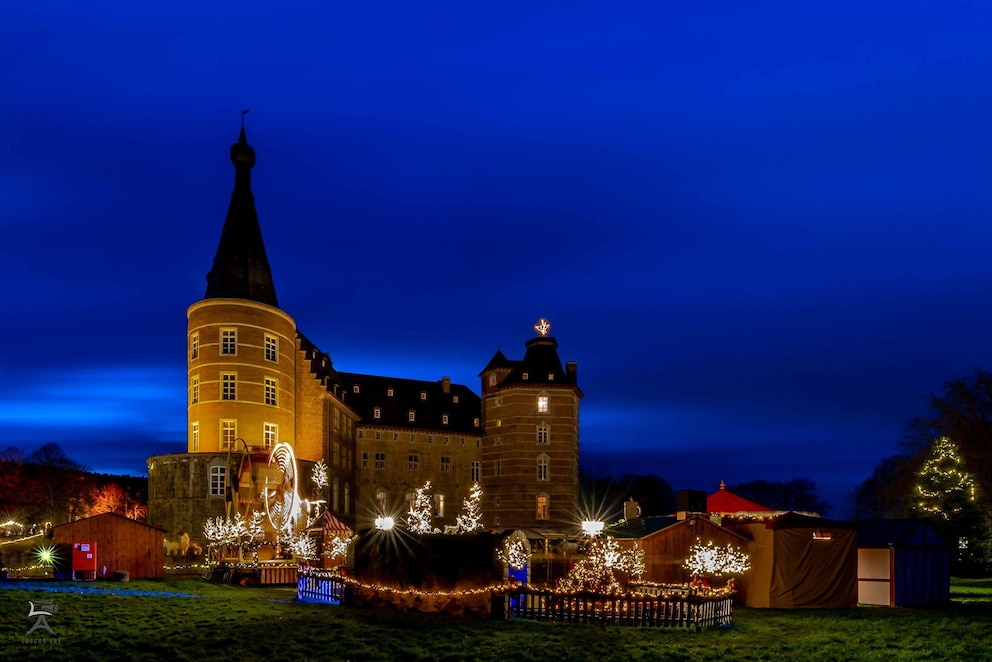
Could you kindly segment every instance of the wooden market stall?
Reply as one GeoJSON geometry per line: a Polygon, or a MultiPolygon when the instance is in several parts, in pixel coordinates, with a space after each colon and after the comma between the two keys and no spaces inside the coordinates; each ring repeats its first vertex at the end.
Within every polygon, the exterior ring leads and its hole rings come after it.
{"type": "Polygon", "coordinates": [[[113,513],[106,513],[55,526],[52,530],[53,541],[57,544],[70,546],[76,542],[95,542],[97,577],[157,578],[164,578],[164,540],[166,530],[113,513]]]}

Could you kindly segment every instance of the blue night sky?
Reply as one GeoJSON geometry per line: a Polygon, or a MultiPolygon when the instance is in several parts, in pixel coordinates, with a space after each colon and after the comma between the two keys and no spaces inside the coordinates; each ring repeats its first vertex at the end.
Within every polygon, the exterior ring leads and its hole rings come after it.
{"type": "Polygon", "coordinates": [[[0,357],[0,445],[31,450],[51,440],[96,471],[145,473],[145,456],[185,449],[185,310],[202,296],[235,179],[227,150],[237,137],[242,107],[257,160],[252,183],[281,306],[342,370],[435,380],[447,375],[478,390],[478,373],[498,347],[518,359],[538,317],[550,318],[563,361],[579,361],[583,468],[598,475],[654,472],[678,488],[714,490],[719,483],[811,477],[841,516],[847,495],[883,457],[897,453],[905,421],[926,412],[926,397],[950,379],[990,365],[992,318],[992,186],[992,4],[958,2],[537,2],[135,3],[27,2],[8,5],[0,29],[0,272],[7,336],[0,357]]]}

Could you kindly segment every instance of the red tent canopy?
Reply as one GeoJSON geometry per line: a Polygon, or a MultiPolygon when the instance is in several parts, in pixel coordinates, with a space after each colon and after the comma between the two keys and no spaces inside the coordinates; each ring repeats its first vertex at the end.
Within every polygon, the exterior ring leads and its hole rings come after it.
{"type": "Polygon", "coordinates": [[[711,513],[730,513],[753,512],[772,512],[772,509],[759,504],[739,496],[727,490],[725,482],[721,480],[720,489],[707,497],[707,511],[711,513]]]}
{"type": "Polygon", "coordinates": [[[348,537],[354,534],[353,530],[339,520],[328,511],[308,530],[312,531],[321,530],[325,535],[332,536],[348,537]]]}

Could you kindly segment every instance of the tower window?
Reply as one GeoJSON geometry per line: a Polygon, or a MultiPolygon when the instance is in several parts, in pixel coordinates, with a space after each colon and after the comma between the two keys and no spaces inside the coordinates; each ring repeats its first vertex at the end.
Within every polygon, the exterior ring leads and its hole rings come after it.
{"type": "Polygon", "coordinates": [[[549,409],[549,396],[545,395],[542,395],[537,397],[537,409],[538,413],[548,413],[549,409]]]}
{"type": "Polygon", "coordinates": [[[192,361],[198,359],[199,351],[199,336],[197,332],[191,336],[190,341],[190,357],[192,361]]]}
{"type": "Polygon", "coordinates": [[[271,423],[264,423],[263,436],[263,441],[265,448],[273,448],[278,442],[278,425],[271,423]]]}
{"type": "Polygon", "coordinates": [[[209,496],[224,496],[225,492],[226,483],[225,479],[226,469],[224,466],[210,466],[209,483],[209,496]]]}
{"type": "Polygon", "coordinates": [[[222,384],[221,397],[222,400],[237,400],[237,377],[236,373],[221,373],[221,380],[222,384]]]}
{"type": "Polygon", "coordinates": [[[536,496],[536,519],[549,519],[549,497],[546,493],[542,493],[536,496]]]}
{"type": "Polygon", "coordinates": [[[191,399],[191,404],[197,404],[199,401],[199,376],[192,376],[191,379],[190,393],[191,399]]]}
{"type": "Polygon", "coordinates": [[[278,387],[277,380],[272,378],[264,378],[264,400],[265,404],[274,406],[277,405],[277,393],[278,387]]]}
{"type": "Polygon", "coordinates": [[[237,329],[221,329],[221,355],[237,355],[237,329]]]}
{"type": "Polygon", "coordinates": [[[488,382],[490,386],[495,386],[496,384],[496,376],[494,375],[490,375],[489,378],[488,382]]]}
{"type": "Polygon", "coordinates": [[[199,422],[191,422],[191,452],[198,452],[199,450],[200,439],[199,422]]]}
{"type": "Polygon", "coordinates": [[[221,431],[221,450],[228,450],[233,448],[237,435],[237,421],[230,419],[220,421],[221,431]]]}
{"type": "Polygon", "coordinates": [[[495,460],[494,475],[497,476],[501,476],[502,474],[502,467],[501,460],[495,460]]]}
{"type": "Polygon", "coordinates": [[[479,482],[480,478],[481,468],[481,461],[472,461],[470,466],[471,480],[474,482],[479,482]]]}
{"type": "Polygon", "coordinates": [[[543,423],[537,426],[537,444],[549,444],[549,427],[543,423]]]}
{"type": "Polygon", "coordinates": [[[540,481],[549,481],[549,470],[550,460],[549,456],[545,454],[540,454],[537,459],[537,479],[540,481]]]}
{"type": "Polygon", "coordinates": [[[275,336],[265,335],[264,342],[264,354],[266,360],[276,362],[278,361],[278,340],[275,336]]]}

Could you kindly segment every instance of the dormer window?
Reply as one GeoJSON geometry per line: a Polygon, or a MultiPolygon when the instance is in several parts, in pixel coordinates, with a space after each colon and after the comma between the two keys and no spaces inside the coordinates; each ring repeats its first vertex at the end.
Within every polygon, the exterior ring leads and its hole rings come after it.
{"type": "Polygon", "coordinates": [[[374,419],[381,419],[381,408],[379,407],[375,407],[373,411],[373,415],[374,419]]]}
{"type": "Polygon", "coordinates": [[[420,394],[420,399],[423,401],[427,400],[427,395],[426,391],[421,391],[420,394]]]}
{"type": "Polygon", "coordinates": [[[411,422],[415,422],[415,412],[414,410],[410,410],[409,412],[408,410],[408,421],[411,422]]]}
{"type": "Polygon", "coordinates": [[[548,381],[554,381],[554,373],[548,373],[548,381]]]}
{"type": "Polygon", "coordinates": [[[443,414],[442,417],[442,424],[447,426],[449,422],[449,418],[448,414],[443,414]]]}
{"type": "Polygon", "coordinates": [[[390,388],[387,388],[387,397],[393,397],[394,395],[394,390],[391,386],[390,388]]]}
{"type": "Polygon", "coordinates": [[[454,395],[452,399],[453,404],[458,404],[459,402],[459,397],[458,395],[454,395]]]}
{"type": "Polygon", "coordinates": [[[490,386],[495,386],[496,384],[496,376],[494,375],[490,375],[489,378],[488,382],[490,386]]]}
{"type": "Polygon", "coordinates": [[[353,386],[353,393],[360,393],[360,385],[356,384],[354,385],[353,386]]]}
{"type": "Polygon", "coordinates": [[[529,379],[529,373],[527,372],[523,372],[522,375],[522,379],[525,380],[525,381],[529,379]]]}

